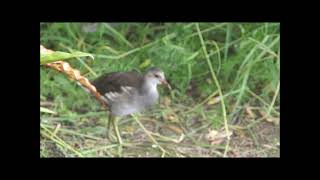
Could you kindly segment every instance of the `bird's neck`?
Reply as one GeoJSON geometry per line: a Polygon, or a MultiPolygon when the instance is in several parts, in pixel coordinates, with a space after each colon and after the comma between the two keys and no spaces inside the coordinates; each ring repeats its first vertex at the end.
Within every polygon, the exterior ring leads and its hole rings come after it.
{"type": "Polygon", "coordinates": [[[141,87],[141,93],[146,94],[158,94],[157,88],[157,84],[150,81],[148,81],[144,79],[144,80],[141,87]]]}

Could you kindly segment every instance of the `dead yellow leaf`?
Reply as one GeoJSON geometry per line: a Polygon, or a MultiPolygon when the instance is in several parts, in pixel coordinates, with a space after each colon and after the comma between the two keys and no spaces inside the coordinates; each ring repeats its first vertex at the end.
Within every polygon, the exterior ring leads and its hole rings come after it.
{"type": "Polygon", "coordinates": [[[278,117],[273,117],[269,115],[268,117],[267,114],[267,113],[263,111],[259,111],[259,113],[260,113],[262,117],[264,117],[267,122],[274,123],[275,125],[279,125],[280,121],[280,118],[278,117]]]}
{"type": "Polygon", "coordinates": [[[165,113],[163,117],[165,120],[172,122],[179,122],[178,118],[177,117],[174,113],[165,113]]]}
{"type": "Polygon", "coordinates": [[[213,141],[216,137],[218,135],[218,131],[213,130],[209,130],[209,132],[210,133],[206,134],[206,139],[210,141],[213,141]]]}
{"type": "Polygon", "coordinates": [[[267,113],[265,111],[259,110],[259,112],[262,117],[266,117],[267,113]]]}
{"type": "Polygon", "coordinates": [[[255,119],[256,117],[256,116],[253,112],[251,107],[248,106],[245,108],[246,112],[251,119],[255,119]]]}
{"type": "Polygon", "coordinates": [[[207,136],[205,136],[207,140],[212,144],[210,145],[214,145],[221,144],[225,139],[226,141],[227,137],[232,135],[234,133],[230,132],[229,132],[228,136],[224,130],[222,130],[218,131],[210,129],[209,130],[208,134],[205,135],[207,136]]]}
{"type": "Polygon", "coordinates": [[[266,121],[274,123],[275,125],[279,125],[280,121],[280,118],[270,117],[265,119],[267,120],[266,121]]]}

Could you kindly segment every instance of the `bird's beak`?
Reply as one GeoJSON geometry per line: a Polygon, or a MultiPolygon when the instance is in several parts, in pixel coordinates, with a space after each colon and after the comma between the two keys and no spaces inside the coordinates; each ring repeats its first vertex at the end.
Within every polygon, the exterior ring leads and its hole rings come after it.
{"type": "Polygon", "coordinates": [[[171,91],[172,89],[169,83],[168,83],[165,79],[161,81],[161,82],[162,85],[166,85],[171,91]]]}

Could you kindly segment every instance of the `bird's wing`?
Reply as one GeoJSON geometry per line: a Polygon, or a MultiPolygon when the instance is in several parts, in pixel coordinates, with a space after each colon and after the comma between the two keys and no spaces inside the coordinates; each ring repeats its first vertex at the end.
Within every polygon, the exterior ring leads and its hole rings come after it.
{"type": "Polygon", "coordinates": [[[103,95],[110,92],[116,92],[121,93],[124,91],[123,87],[128,87],[138,89],[143,79],[143,77],[140,73],[132,71],[133,72],[114,72],[103,75],[95,80],[91,82],[96,88],[99,93],[103,95]]]}

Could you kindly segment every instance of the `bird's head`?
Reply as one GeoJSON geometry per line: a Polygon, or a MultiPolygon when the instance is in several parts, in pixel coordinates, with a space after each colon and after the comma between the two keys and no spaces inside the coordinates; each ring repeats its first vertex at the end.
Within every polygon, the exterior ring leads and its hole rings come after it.
{"type": "Polygon", "coordinates": [[[164,73],[162,70],[156,67],[151,67],[153,68],[148,69],[145,75],[145,80],[149,82],[150,84],[155,85],[155,86],[159,84],[163,85],[167,85],[169,88],[170,90],[171,88],[170,86],[166,80],[164,73]]]}

